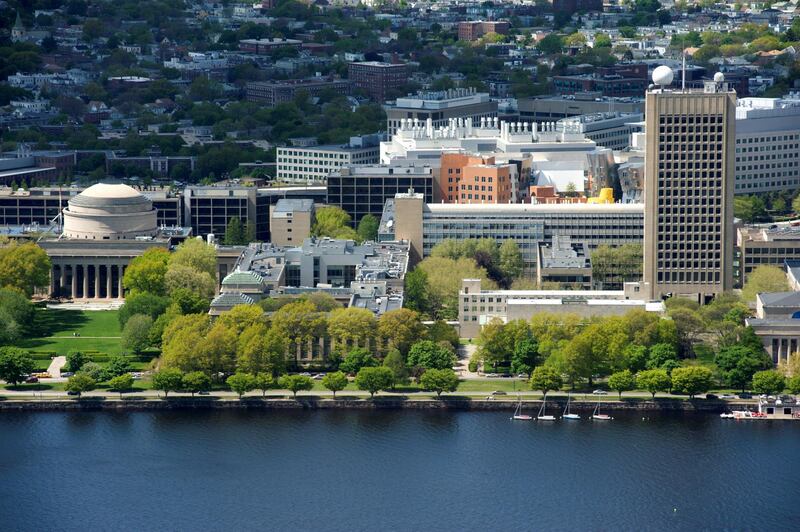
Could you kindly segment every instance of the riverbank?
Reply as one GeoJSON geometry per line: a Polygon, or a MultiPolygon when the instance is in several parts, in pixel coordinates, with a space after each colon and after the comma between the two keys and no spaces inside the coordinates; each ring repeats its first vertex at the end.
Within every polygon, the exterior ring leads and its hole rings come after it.
{"type": "MultiPolygon", "coordinates": [[[[335,399],[310,396],[301,396],[296,399],[248,397],[244,399],[205,397],[179,397],[163,399],[139,398],[132,396],[123,398],[45,399],[0,399],[0,411],[127,411],[234,409],[286,410],[291,409],[426,409],[470,411],[513,411],[518,401],[474,399],[467,397],[449,396],[438,399],[427,399],[392,396],[367,399],[344,397],[335,399]]],[[[757,403],[742,401],[732,402],[701,399],[690,400],[670,399],[642,400],[638,398],[623,400],[606,400],[601,403],[602,411],[684,411],[718,413],[734,410],[756,409],[757,403]]],[[[597,401],[572,401],[571,409],[578,412],[590,412],[597,406],[597,401]]],[[[542,404],[539,400],[523,401],[523,411],[535,413],[542,404]]],[[[566,402],[550,400],[547,404],[550,413],[564,408],[566,402]]]]}

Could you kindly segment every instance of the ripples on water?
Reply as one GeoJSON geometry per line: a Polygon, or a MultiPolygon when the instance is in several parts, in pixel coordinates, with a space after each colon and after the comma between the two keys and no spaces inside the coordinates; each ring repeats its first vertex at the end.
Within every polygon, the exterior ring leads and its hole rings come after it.
{"type": "Polygon", "coordinates": [[[610,422],[510,422],[508,413],[381,411],[205,412],[1,414],[0,419],[0,530],[700,530],[705,529],[800,530],[799,479],[800,424],[789,422],[738,423],[709,416],[622,417],[610,422]]]}

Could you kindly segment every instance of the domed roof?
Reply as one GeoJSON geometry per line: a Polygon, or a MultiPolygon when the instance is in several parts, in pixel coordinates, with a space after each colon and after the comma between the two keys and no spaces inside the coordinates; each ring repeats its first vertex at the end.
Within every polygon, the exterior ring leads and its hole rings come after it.
{"type": "Polygon", "coordinates": [[[71,206],[95,207],[108,206],[129,206],[136,205],[149,206],[152,201],[130,186],[120,183],[98,183],[89,187],[68,201],[71,206]]]}
{"type": "Polygon", "coordinates": [[[113,184],[109,183],[97,183],[84,190],[80,195],[83,196],[101,198],[128,198],[141,196],[141,194],[133,188],[127,185],[120,183],[113,184]]]}

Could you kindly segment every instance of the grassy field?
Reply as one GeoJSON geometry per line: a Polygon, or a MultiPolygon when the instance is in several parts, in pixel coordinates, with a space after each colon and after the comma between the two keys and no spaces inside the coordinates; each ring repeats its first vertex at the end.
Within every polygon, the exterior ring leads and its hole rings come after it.
{"type": "Polygon", "coordinates": [[[117,310],[100,311],[86,311],[37,309],[35,316],[32,337],[20,341],[17,346],[35,352],[51,352],[57,355],[64,355],[71,350],[93,351],[112,355],[121,353],[120,329],[117,310]]]}

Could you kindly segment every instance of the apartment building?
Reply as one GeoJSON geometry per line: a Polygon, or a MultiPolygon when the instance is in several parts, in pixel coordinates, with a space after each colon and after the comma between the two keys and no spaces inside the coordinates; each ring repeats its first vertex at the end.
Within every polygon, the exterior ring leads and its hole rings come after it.
{"type": "Polygon", "coordinates": [[[729,90],[721,73],[714,76],[716,80],[706,84],[704,90],[667,90],[673,76],[668,66],[654,72],[653,79],[658,87],[647,91],[646,98],[645,219],[644,276],[645,289],[653,300],[666,296],[687,295],[703,300],[733,288],[733,207],[735,120],[735,92],[729,90]]]}
{"type": "Polygon", "coordinates": [[[520,184],[516,165],[511,163],[497,163],[495,157],[474,156],[461,153],[443,153],[441,159],[441,171],[439,183],[441,199],[449,203],[474,203],[478,204],[487,203],[509,203],[516,200],[515,191],[524,190],[525,186],[520,184]]]}
{"type": "Polygon", "coordinates": [[[400,126],[401,119],[416,119],[424,123],[430,118],[435,128],[446,126],[451,119],[460,119],[471,118],[474,123],[479,123],[482,118],[492,118],[497,117],[498,103],[491,100],[488,93],[479,93],[473,88],[460,88],[443,91],[425,92],[421,91],[416,94],[397,99],[392,103],[383,105],[387,115],[387,131],[390,136],[396,133],[400,126]]]}
{"type": "Polygon", "coordinates": [[[458,24],[458,39],[462,41],[474,41],[479,39],[489,33],[505,35],[509,33],[510,25],[509,21],[460,21],[458,24]]]}
{"type": "Polygon", "coordinates": [[[396,90],[407,83],[410,72],[408,65],[372,61],[368,62],[353,62],[348,65],[348,77],[355,88],[365,91],[369,97],[378,102],[385,102],[390,91],[396,90]]]}
{"type": "Polygon", "coordinates": [[[293,48],[298,49],[303,45],[302,41],[294,39],[272,38],[273,39],[266,38],[262,39],[244,39],[239,41],[239,49],[242,51],[257,54],[267,54],[275,50],[286,48],[293,48]]]}
{"type": "Polygon", "coordinates": [[[303,79],[263,82],[248,82],[245,87],[247,101],[263,104],[267,107],[273,107],[281,103],[293,101],[296,95],[301,91],[305,91],[312,97],[318,97],[322,93],[329,90],[340,94],[349,95],[351,91],[351,83],[347,80],[336,79],[331,77],[315,77],[303,79]]]}
{"type": "Polygon", "coordinates": [[[277,148],[277,178],[281,181],[311,183],[325,183],[331,173],[336,171],[345,166],[365,164],[375,164],[379,163],[380,143],[383,136],[379,134],[352,137],[348,143],[343,145],[324,145],[304,147],[293,146],[277,148]]]}

